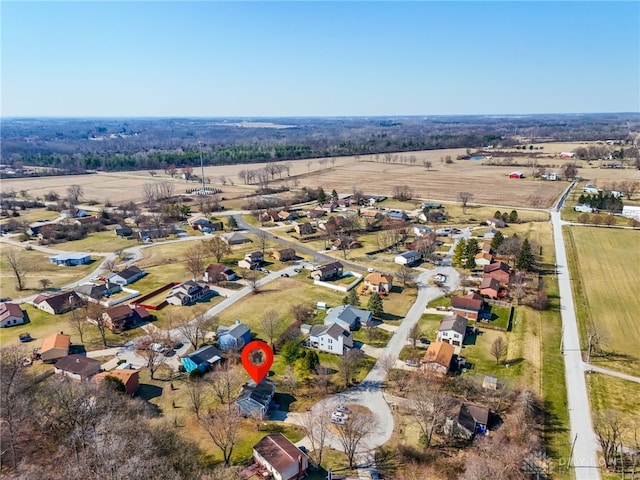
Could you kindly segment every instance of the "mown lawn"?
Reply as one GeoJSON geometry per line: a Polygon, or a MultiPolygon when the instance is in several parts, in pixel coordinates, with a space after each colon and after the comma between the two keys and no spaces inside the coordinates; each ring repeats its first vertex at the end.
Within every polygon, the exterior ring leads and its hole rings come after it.
{"type": "Polygon", "coordinates": [[[640,366],[640,356],[638,348],[640,341],[640,323],[636,321],[638,305],[637,293],[640,282],[640,232],[629,230],[573,226],[565,229],[565,236],[569,265],[571,271],[574,300],[580,329],[583,348],[587,347],[587,332],[595,329],[602,337],[600,354],[591,356],[592,363],[608,368],[636,375],[640,366]]]}
{"type": "Polygon", "coordinates": [[[95,232],[88,234],[85,238],[78,240],[62,242],[51,246],[58,250],[73,252],[84,252],[88,253],[97,252],[104,253],[113,252],[138,245],[137,241],[132,239],[128,240],[115,235],[113,231],[107,230],[108,231],[95,232]]]}

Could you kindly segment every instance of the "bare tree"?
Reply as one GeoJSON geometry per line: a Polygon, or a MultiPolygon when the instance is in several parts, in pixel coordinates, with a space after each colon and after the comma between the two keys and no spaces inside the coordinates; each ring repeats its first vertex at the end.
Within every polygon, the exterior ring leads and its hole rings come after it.
{"type": "Polygon", "coordinates": [[[9,250],[4,253],[7,261],[13,272],[16,279],[16,291],[22,291],[25,287],[25,278],[27,271],[26,265],[22,255],[20,251],[16,250],[9,250]]]}
{"type": "Polygon", "coordinates": [[[304,304],[296,304],[291,307],[291,311],[293,315],[296,322],[301,324],[306,322],[312,317],[313,313],[313,309],[310,305],[304,304]]]}
{"type": "Polygon", "coordinates": [[[111,272],[114,272],[117,268],[117,260],[114,258],[108,258],[104,260],[103,264],[102,264],[104,268],[111,272]]]}
{"type": "Polygon", "coordinates": [[[397,271],[396,276],[401,282],[403,287],[406,287],[408,283],[414,280],[414,275],[412,271],[409,267],[405,265],[401,265],[397,271]]]}
{"type": "Polygon", "coordinates": [[[355,373],[360,364],[362,357],[361,351],[356,349],[348,349],[338,360],[338,367],[347,386],[351,385],[352,380],[355,373]]]}
{"type": "Polygon", "coordinates": [[[203,402],[205,398],[205,382],[197,377],[186,382],[186,388],[188,396],[191,406],[191,408],[195,414],[197,419],[200,420],[200,414],[202,407],[203,402]]]}
{"type": "Polygon", "coordinates": [[[258,294],[260,290],[259,281],[259,276],[256,270],[245,270],[243,277],[248,283],[251,290],[253,294],[258,294]]]}
{"type": "Polygon", "coordinates": [[[395,367],[396,361],[395,357],[389,354],[386,354],[378,358],[377,364],[385,373],[388,376],[395,367]]]}
{"type": "Polygon", "coordinates": [[[158,184],[154,183],[149,183],[144,185],[142,190],[142,194],[144,201],[147,205],[148,208],[152,208],[158,196],[158,184]]]}
{"type": "Polygon", "coordinates": [[[147,366],[149,369],[151,379],[155,379],[155,374],[158,369],[165,361],[164,355],[157,349],[155,344],[161,343],[162,340],[158,334],[152,334],[144,338],[139,341],[136,347],[137,354],[146,360],[147,366]]]}
{"type": "Polygon", "coordinates": [[[197,243],[189,248],[185,253],[185,265],[188,272],[191,273],[193,280],[202,275],[204,270],[204,263],[207,256],[207,252],[201,243],[197,243]]]}
{"type": "Polygon", "coordinates": [[[107,320],[103,315],[105,310],[104,306],[97,302],[88,301],[85,305],[85,318],[90,319],[91,323],[96,326],[104,347],[107,348],[107,330],[108,332],[107,320]]]}
{"type": "Polygon", "coordinates": [[[444,387],[442,381],[434,375],[427,375],[427,378],[417,382],[417,387],[412,396],[413,409],[415,413],[414,418],[420,430],[422,439],[423,446],[427,449],[431,446],[433,435],[437,428],[443,425],[447,413],[451,407],[450,403],[447,397],[444,393],[444,387]]]}
{"type": "Polygon", "coordinates": [[[256,244],[263,254],[263,256],[269,246],[269,236],[266,232],[262,231],[259,231],[256,235],[256,244]]]}
{"type": "Polygon", "coordinates": [[[436,248],[436,234],[433,232],[424,235],[420,237],[416,240],[416,251],[420,253],[423,259],[428,259],[435,252],[436,248]]]}
{"type": "Polygon", "coordinates": [[[496,364],[498,364],[501,358],[504,357],[507,351],[507,345],[502,336],[498,336],[492,343],[490,348],[490,352],[492,356],[496,359],[496,364]]]}
{"type": "Polygon", "coordinates": [[[230,410],[231,408],[231,403],[238,389],[242,383],[240,375],[237,368],[230,365],[228,361],[218,365],[207,377],[207,381],[215,397],[223,404],[228,404],[230,410]]]}
{"type": "Polygon", "coordinates": [[[79,335],[81,343],[84,343],[84,333],[91,327],[89,322],[87,320],[87,312],[83,309],[74,309],[69,312],[68,317],[68,322],[73,331],[75,331],[79,335]]]}
{"type": "Polygon", "coordinates": [[[218,409],[209,412],[200,418],[200,424],[208,434],[213,442],[222,452],[225,465],[229,465],[231,456],[234,448],[239,440],[239,436],[242,419],[237,409],[218,409]]]}
{"type": "Polygon", "coordinates": [[[43,278],[39,280],[39,282],[43,290],[47,290],[51,284],[51,281],[47,278],[43,278]]]}
{"type": "Polygon", "coordinates": [[[83,195],[83,188],[79,185],[70,185],[67,189],[67,196],[69,201],[72,205],[76,205],[79,201],[83,195]]]}
{"type": "Polygon", "coordinates": [[[423,163],[424,167],[429,171],[433,164],[432,165],[432,161],[426,160],[424,160],[423,163]]]}
{"type": "Polygon", "coordinates": [[[285,371],[283,373],[280,378],[280,384],[291,393],[297,388],[299,381],[293,366],[289,364],[285,367],[285,371]]]}
{"type": "Polygon", "coordinates": [[[216,262],[220,263],[225,256],[230,255],[232,251],[231,247],[218,236],[214,236],[209,240],[205,243],[208,253],[212,255],[216,258],[216,262]]]}
{"type": "Polygon", "coordinates": [[[461,203],[463,212],[463,214],[466,214],[466,211],[468,203],[472,200],[474,196],[473,193],[467,192],[458,192],[457,196],[457,200],[461,203]]]}
{"type": "Polygon", "coordinates": [[[376,433],[379,429],[379,422],[375,414],[357,412],[353,412],[345,424],[336,426],[335,433],[349,461],[349,468],[353,468],[354,464],[355,455],[358,447],[365,438],[376,433]]]}
{"type": "Polygon", "coordinates": [[[594,424],[594,430],[601,446],[606,467],[610,469],[616,465],[616,460],[625,430],[625,423],[619,412],[612,410],[606,410],[595,415],[594,424]]]}
{"type": "Polygon", "coordinates": [[[410,340],[412,344],[413,348],[415,348],[418,341],[422,335],[422,332],[418,323],[417,323],[409,330],[408,335],[408,340],[410,340]]]}
{"type": "Polygon", "coordinates": [[[190,321],[187,317],[183,318],[179,317],[170,319],[176,324],[171,326],[177,329],[191,344],[196,349],[202,344],[208,332],[214,328],[217,322],[217,317],[209,317],[207,314],[207,308],[203,306],[195,306],[193,313],[193,317],[190,321]]]}
{"type": "Polygon", "coordinates": [[[324,403],[315,409],[309,411],[303,415],[301,425],[305,434],[309,439],[311,447],[313,459],[317,465],[321,465],[329,425],[330,411],[324,403]]]}
{"type": "Polygon", "coordinates": [[[278,336],[280,331],[282,328],[282,319],[278,313],[274,310],[266,310],[262,315],[260,319],[260,325],[265,335],[267,336],[272,347],[275,351],[274,343],[274,339],[278,336]]]}
{"type": "Polygon", "coordinates": [[[393,189],[393,197],[398,200],[402,201],[406,201],[410,200],[413,196],[413,192],[411,188],[407,185],[396,185],[393,189]]]}

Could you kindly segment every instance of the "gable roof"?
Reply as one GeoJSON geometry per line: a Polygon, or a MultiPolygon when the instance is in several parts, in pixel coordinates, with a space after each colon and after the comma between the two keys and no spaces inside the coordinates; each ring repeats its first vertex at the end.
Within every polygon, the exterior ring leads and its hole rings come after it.
{"type": "Polygon", "coordinates": [[[81,285],[80,285],[74,289],[75,292],[82,295],[96,299],[98,299],[105,295],[109,289],[106,284],[100,284],[98,285],[90,283],[86,283],[81,285]]]}
{"type": "Polygon", "coordinates": [[[197,365],[201,365],[203,362],[214,363],[222,359],[222,353],[216,347],[211,345],[207,345],[186,356],[190,359],[197,365]]]}
{"type": "Polygon", "coordinates": [[[243,234],[238,232],[232,232],[230,233],[226,233],[221,235],[222,239],[228,243],[235,242],[251,242],[250,238],[249,238],[243,234]]]}
{"type": "Polygon", "coordinates": [[[383,274],[379,272],[372,272],[365,277],[365,281],[371,284],[375,285],[379,285],[383,283],[388,283],[393,281],[393,275],[383,274]]]}
{"type": "Polygon", "coordinates": [[[346,347],[353,348],[353,338],[350,332],[349,332],[336,323],[332,323],[328,325],[312,325],[309,335],[314,336],[329,335],[332,339],[338,340],[341,335],[343,338],[343,345],[346,347]]]}
{"type": "Polygon", "coordinates": [[[496,291],[500,289],[500,282],[496,279],[492,277],[484,277],[481,283],[479,288],[482,290],[488,288],[496,290],[496,291]]]}
{"type": "Polygon", "coordinates": [[[71,344],[71,339],[70,335],[61,333],[59,334],[54,334],[45,338],[43,342],[42,346],[40,350],[41,353],[55,348],[60,348],[68,350],[71,344]]]}
{"type": "Polygon", "coordinates": [[[243,385],[241,391],[236,400],[236,406],[246,414],[251,414],[257,410],[255,409],[267,409],[275,393],[275,383],[265,377],[259,384],[251,381],[243,385]]]}
{"type": "Polygon", "coordinates": [[[359,309],[351,305],[340,305],[342,306],[335,307],[329,310],[325,318],[325,322],[334,322],[337,320],[348,323],[349,325],[353,325],[360,321],[368,321],[371,317],[371,312],[367,310],[359,309]]]}
{"type": "Polygon", "coordinates": [[[8,302],[0,303],[0,321],[13,316],[16,317],[24,317],[24,313],[18,304],[8,302]]]}
{"type": "Polygon", "coordinates": [[[484,302],[483,297],[478,294],[474,292],[467,295],[461,296],[455,296],[451,297],[451,304],[454,309],[458,309],[479,312],[482,307],[484,302]]]}
{"type": "Polygon", "coordinates": [[[493,260],[493,256],[490,253],[482,251],[475,255],[475,259],[478,260],[482,259],[486,260],[490,262],[493,260]]]}
{"type": "Polygon", "coordinates": [[[127,368],[128,369],[116,369],[109,371],[101,372],[96,375],[96,379],[103,379],[107,377],[113,377],[121,380],[126,387],[127,383],[135,376],[139,374],[139,370],[127,368]]]}
{"type": "Polygon", "coordinates": [[[134,265],[131,266],[115,274],[121,277],[126,280],[130,279],[144,272],[138,267],[134,265]]]}
{"type": "Polygon", "coordinates": [[[343,268],[343,264],[341,262],[337,261],[336,262],[332,262],[324,265],[318,268],[317,270],[318,270],[322,273],[330,271],[337,270],[343,268]]]}
{"type": "Polygon", "coordinates": [[[435,363],[444,366],[448,369],[454,354],[454,347],[448,343],[439,341],[430,344],[422,359],[422,363],[435,363]]]}
{"type": "Polygon", "coordinates": [[[453,331],[463,336],[465,335],[466,331],[467,323],[467,319],[461,316],[453,314],[454,315],[449,315],[444,318],[443,319],[440,324],[439,329],[440,332],[447,331],[453,331]]]}
{"type": "Polygon", "coordinates": [[[490,412],[488,408],[483,406],[464,402],[461,402],[455,406],[452,412],[458,423],[468,431],[475,433],[476,429],[476,424],[481,424],[487,427],[490,412]]]}
{"type": "Polygon", "coordinates": [[[485,265],[483,268],[484,273],[490,273],[496,271],[503,271],[507,273],[510,273],[510,268],[506,263],[502,262],[495,262],[488,265],[485,265]]]}
{"type": "Polygon", "coordinates": [[[83,376],[88,376],[100,370],[100,362],[95,359],[76,354],[72,354],[62,358],[56,362],[55,367],[56,368],[64,371],[83,376]]]}
{"type": "Polygon", "coordinates": [[[120,304],[122,305],[117,305],[109,308],[103,312],[107,315],[112,319],[126,318],[127,317],[133,315],[134,311],[130,306],[125,304],[120,304]]]}
{"type": "Polygon", "coordinates": [[[219,326],[217,330],[218,336],[226,335],[230,335],[236,339],[243,337],[247,332],[250,332],[250,328],[246,325],[236,320],[236,323],[230,326],[219,326]]]}
{"type": "Polygon", "coordinates": [[[33,300],[34,306],[44,302],[51,306],[54,311],[59,311],[63,309],[67,304],[76,305],[82,304],[82,301],[74,291],[69,292],[62,292],[58,294],[49,296],[43,295],[39,295],[33,300]]]}
{"type": "Polygon", "coordinates": [[[206,272],[208,276],[214,278],[220,275],[225,274],[229,275],[235,273],[229,266],[221,264],[211,264],[206,268],[206,272]]]}
{"type": "Polygon", "coordinates": [[[300,457],[309,457],[297,447],[281,433],[273,433],[265,436],[252,448],[266,461],[272,466],[272,468],[281,474],[285,472],[291,464],[297,465],[300,457]]]}

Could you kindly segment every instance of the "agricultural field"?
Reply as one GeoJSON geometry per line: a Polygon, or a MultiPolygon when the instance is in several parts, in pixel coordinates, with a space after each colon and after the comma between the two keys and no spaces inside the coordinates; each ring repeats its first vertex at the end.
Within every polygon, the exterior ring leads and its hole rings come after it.
{"type": "Polygon", "coordinates": [[[640,340],[640,324],[636,320],[638,304],[638,286],[640,282],[640,251],[638,247],[640,240],[638,231],[618,229],[573,226],[565,228],[568,256],[573,282],[573,294],[584,348],[586,349],[587,332],[595,330],[601,338],[600,351],[591,357],[591,362],[605,368],[616,370],[633,375],[637,374],[640,363],[638,352],[638,344],[640,340]]]}

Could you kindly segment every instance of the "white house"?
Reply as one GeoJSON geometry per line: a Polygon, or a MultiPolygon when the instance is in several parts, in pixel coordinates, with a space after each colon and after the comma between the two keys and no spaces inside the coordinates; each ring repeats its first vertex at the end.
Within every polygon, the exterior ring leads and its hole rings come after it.
{"type": "Polygon", "coordinates": [[[394,263],[402,265],[407,265],[412,264],[420,260],[421,254],[416,251],[411,250],[398,255],[394,259],[394,263]]]}
{"type": "Polygon", "coordinates": [[[309,464],[309,457],[297,447],[281,433],[275,433],[264,436],[253,448],[253,455],[255,462],[261,465],[270,472],[274,480],[285,480],[300,479],[306,476],[309,464]]]}
{"type": "Polygon", "coordinates": [[[640,207],[638,206],[623,206],[622,215],[628,218],[632,218],[636,220],[640,221],[640,207]]]}
{"type": "Polygon", "coordinates": [[[0,328],[23,324],[25,322],[24,313],[18,304],[10,303],[0,303],[0,328]]]}
{"type": "Polygon", "coordinates": [[[433,230],[429,227],[425,225],[414,225],[413,228],[414,233],[416,236],[420,236],[431,233],[433,230]]]}
{"type": "Polygon", "coordinates": [[[586,213],[592,213],[596,210],[595,209],[588,205],[583,204],[579,204],[574,207],[575,212],[576,211],[586,213]]]}
{"type": "Polygon", "coordinates": [[[333,353],[339,355],[343,355],[347,349],[353,348],[353,338],[349,331],[346,330],[336,323],[328,325],[313,325],[311,328],[308,341],[310,346],[324,352],[333,353]]]}
{"type": "Polygon", "coordinates": [[[445,342],[455,346],[461,346],[465,338],[467,323],[467,318],[454,314],[444,318],[441,322],[437,336],[437,341],[445,342]]]}
{"type": "Polygon", "coordinates": [[[109,275],[106,280],[111,283],[114,283],[122,286],[133,283],[147,274],[147,272],[134,265],[133,265],[119,272],[109,275]]]}

